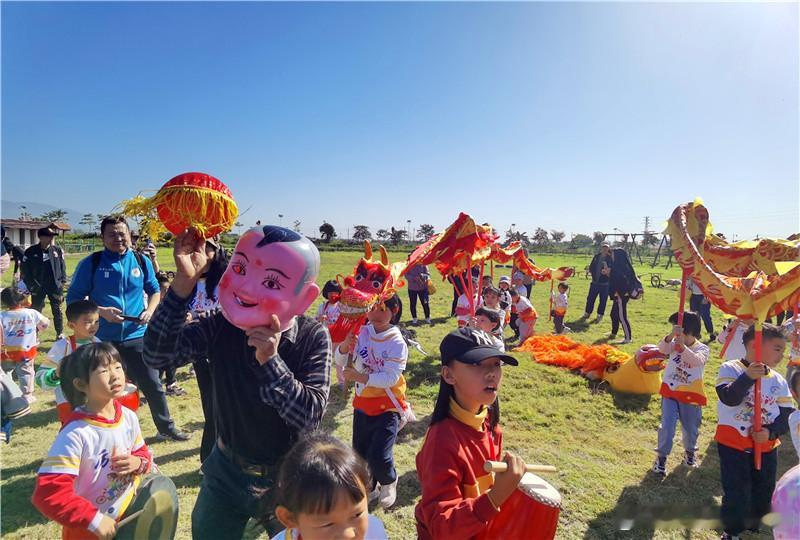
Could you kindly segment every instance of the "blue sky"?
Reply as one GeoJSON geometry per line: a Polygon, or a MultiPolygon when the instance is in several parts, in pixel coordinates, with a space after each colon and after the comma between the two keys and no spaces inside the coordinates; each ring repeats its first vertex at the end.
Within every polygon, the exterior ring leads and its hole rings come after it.
{"type": "Polygon", "coordinates": [[[178,172],[207,171],[229,185],[240,205],[245,223],[301,220],[304,233],[313,234],[325,218],[344,236],[348,227],[362,223],[376,228],[429,222],[441,230],[463,210],[501,230],[547,228],[571,233],[614,230],[640,231],[647,215],[658,229],[676,205],[702,195],[717,229],[740,238],[757,235],[784,236],[800,229],[800,167],[798,131],[798,4],[455,3],[373,4],[361,3],[2,3],[2,199],[33,201],[98,213],[143,190],[154,190],[178,172]]]}

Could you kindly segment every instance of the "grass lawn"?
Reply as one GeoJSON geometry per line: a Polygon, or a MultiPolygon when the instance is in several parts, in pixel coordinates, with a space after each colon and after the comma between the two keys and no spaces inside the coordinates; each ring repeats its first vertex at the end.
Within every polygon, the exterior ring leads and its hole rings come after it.
{"type": "MultiPolygon", "coordinates": [[[[616,525],[617,510],[630,507],[640,511],[647,506],[683,508],[697,518],[714,517],[721,498],[717,452],[712,438],[716,419],[713,385],[720,362],[717,356],[721,346],[712,343],[712,358],[705,377],[710,404],[705,410],[700,439],[700,468],[691,470],[679,465],[683,451],[678,440],[669,461],[667,478],[659,481],[650,474],[661,406],[658,397],[628,396],[593,392],[585,380],[565,370],[536,364],[527,354],[519,353],[520,366],[506,368],[501,393],[505,447],[521,454],[527,461],[557,465],[560,472],[543,476],[559,490],[564,500],[557,537],[565,539],[646,538],[718,538],[719,533],[707,528],[690,532],[684,527],[669,530],[633,525],[633,531],[619,532],[616,525]]],[[[413,511],[420,493],[413,460],[421,446],[438,387],[438,345],[444,335],[455,327],[455,319],[448,317],[453,294],[445,282],[430,300],[435,326],[418,327],[418,339],[430,356],[411,351],[406,374],[410,398],[420,422],[408,426],[400,433],[395,453],[399,482],[397,505],[390,512],[373,511],[384,522],[391,538],[415,538],[413,511]]],[[[0,533],[4,538],[60,538],[59,526],[44,519],[30,504],[36,472],[59,427],[51,393],[38,390],[32,414],[16,422],[11,444],[2,446],[2,522],[0,533]]],[[[200,486],[198,451],[203,420],[197,386],[182,368],[177,375],[188,395],[169,399],[170,410],[178,426],[195,432],[190,442],[154,442],[155,429],[146,406],[138,411],[142,429],[162,471],[173,479],[179,491],[181,506],[178,539],[190,538],[190,514],[200,486]]],[[[631,353],[644,343],[655,343],[668,331],[667,316],[678,308],[678,292],[674,289],[649,287],[649,278],[645,278],[645,299],[628,303],[635,343],[621,347],[631,353]]],[[[571,305],[565,321],[573,330],[572,338],[585,343],[604,343],[610,330],[609,316],[600,324],[578,322],[590,281],[579,276],[570,280],[571,305]]],[[[347,442],[351,438],[352,410],[348,400],[334,384],[323,427],[347,442]]],[[[351,271],[360,254],[355,252],[324,252],[320,282],[351,271]]],[[[582,271],[590,259],[585,257],[536,256],[539,266],[571,265],[582,271]]],[[[779,449],[779,476],[797,461],[789,437],[779,449]]],[[[549,283],[535,285],[532,300],[541,315],[547,312],[549,283]]],[[[46,331],[40,350],[47,351],[54,341],[54,330],[46,331]]],[[[162,248],[159,256],[165,269],[172,267],[170,253],[162,248]]],[[[541,316],[537,331],[551,333],[553,325],[541,316]]],[[[678,269],[661,270],[664,278],[678,278],[678,269]]],[[[403,290],[404,321],[410,321],[407,297],[403,290]]],[[[68,271],[72,273],[79,257],[68,257],[68,271]]],[[[714,310],[716,330],[722,327],[722,314],[714,310]]],[[[769,534],[751,535],[744,538],[772,538],[769,534]]],[[[641,267],[639,273],[651,272],[650,267],[641,267]]],[[[495,276],[510,272],[506,269],[499,269],[495,276]]]]}

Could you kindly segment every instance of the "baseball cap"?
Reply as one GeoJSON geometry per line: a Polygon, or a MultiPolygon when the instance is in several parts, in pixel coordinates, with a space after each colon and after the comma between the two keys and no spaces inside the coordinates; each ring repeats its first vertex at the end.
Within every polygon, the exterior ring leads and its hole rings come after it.
{"type": "Polygon", "coordinates": [[[501,352],[497,347],[493,345],[491,336],[481,330],[466,327],[462,327],[446,335],[440,345],[441,360],[444,365],[454,360],[468,364],[478,364],[486,358],[497,357],[501,359],[503,363],[515,366],[519,364],[517,359],[510,355],[501,352]]]}
{"type": "Polygon", "coordinates": [[[511,278],[508,276],[502,276],[499,281],[499,283],[506,283],[510,284],[511,282],[511,278]]]}
{"type": "Polygon", "coordinates": [[[39,229],[38,228],[37,235],[39,237],[51,237],[56,236],[57,233],[52,229],[48,227],[43,227],[39,229]]]}

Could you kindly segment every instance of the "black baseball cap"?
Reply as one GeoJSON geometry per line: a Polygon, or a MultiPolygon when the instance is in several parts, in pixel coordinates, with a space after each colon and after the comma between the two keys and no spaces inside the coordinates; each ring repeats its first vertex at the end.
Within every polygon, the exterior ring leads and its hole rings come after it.
{"type": "Polygon", "coordinates": [[[57,235],[57,234],[54,230],[49,227],[43,227],[39,229],[38,228],[37,235],[39,237],[52,237],[57,235]]]}
{"type": "Polygon", "coordinates": [[[478,364],[486,358],[497,357],[501,359],[503,363],[515,366],[519,364],[517,359],[500,351],[497,347],[493,345],[491,336],[481,330],[466,327],[462,327],[446,335],[440,345],[441,362],[447,364],[454,360],[468,364],[478,364]]]}

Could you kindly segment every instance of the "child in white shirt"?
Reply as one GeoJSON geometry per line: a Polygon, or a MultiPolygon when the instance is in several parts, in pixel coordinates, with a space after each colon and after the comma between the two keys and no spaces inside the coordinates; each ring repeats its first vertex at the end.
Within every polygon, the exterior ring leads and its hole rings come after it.
{"type": "Polygon", "coordinates": [[[29,404],[37,400],[34,395],[34,381],[35,375],[34,360],[37,354],[39,342],[38,334],[49,326],[49,320],[37,311],[26,307],[27,297],[14,287],[9,287],[2,290],[0,297],[3,306],[7,311],[0,312],[0,330],[2,330],[0,342],[2,349],[1,357],[4,364],[13,369],[17,377],[19,386],[29,404]]]}
{"type": "Polygon", "coordinates": [[[558,285],[558,294],[554,290],[551,294],[553,301],[553,308],[552,315],[556,334],[561,334],[565,332],[569,332],[570,328],[564,325],[564,320],[567,310],[569,301],[567,294],[569,287],[565,282],[560,282],[558,285]]]}

